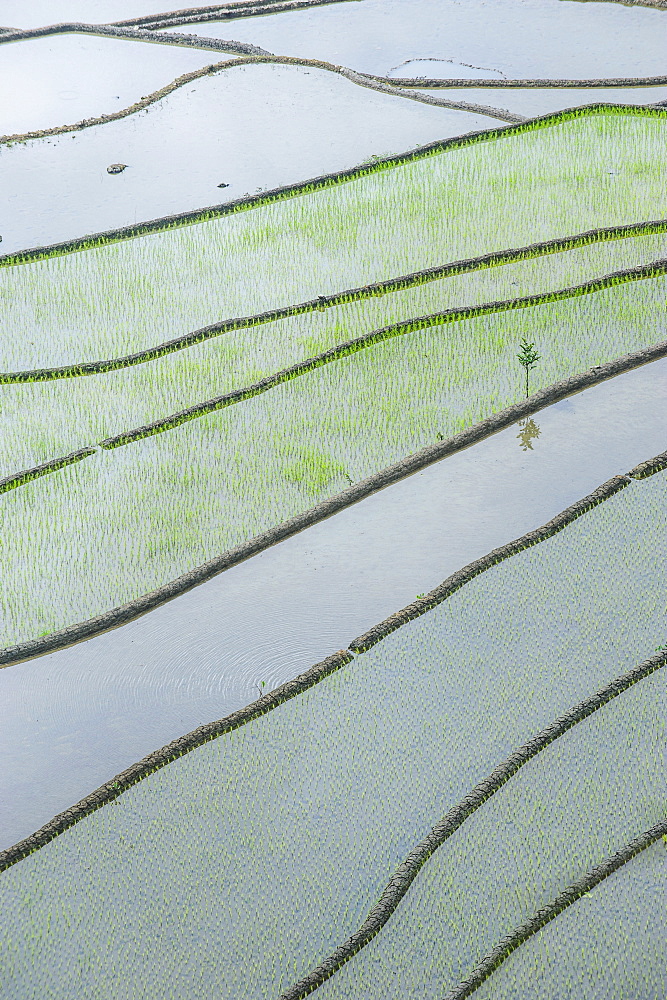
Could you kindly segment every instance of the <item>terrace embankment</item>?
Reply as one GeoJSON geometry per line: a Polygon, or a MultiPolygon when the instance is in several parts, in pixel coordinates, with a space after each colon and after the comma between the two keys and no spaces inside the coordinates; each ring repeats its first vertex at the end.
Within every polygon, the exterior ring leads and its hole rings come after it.
{"type": "Polygon", "coordinates": [[[205,7],[198,7],[159,14],[150,15],[114,22],[119,25],[146,27],[152,30],[167,27],[171,25],[188,24],[259,16],[292,11],[327,5],[333,3],[350,2],[350,0],[257,0],[253,2],[243,1],[205,7]]]}
{"type": "MultiPolygon", "coordinates": [[[[284,319],[419,286],[448,277],[518,261],[530,260],[543,255],[554,254],[603,242],[667,232],[667,219],[590,230],[576,235],[496,252],[424,269],[384,281],[376,282],[254,315],[221,321],[142,351],[131,354],[99,361],[83,361],[64,366],[0,373],[0,384],[21,384],[101,374],[149,362],[228,332],[274,322],[284,319]]],[[[544,293],[544,297],[516,298],[504,303],[490,303],[461,312],[461,318],[471,315],[482,315],[484,310],[509,305],[513,308],[551,300],[552,293],[544,293]]],[[[627,268],[598,280],[612,284],[623,278],[641,277],[645,272],[627,268]]],[[[606,285],[589,283],[561,290],[555,294],[586,294],[585,289],[596,290],[606,285]]],[[[646,274],[653,275],[648,265],[646,274]]]]}
{"type": "MultiPolygon", "coordinates": [[[[151,935],[150,909],[156,898],[143,876],[169,885],[169,899],[159,899],[160,918],[168,923],[202,885],[210,885],[212,897],[202,920],[215,939],[219,929],[210,912],[236,936],[216,955],[236,954],[249,933],[254,966],[216,965],[229,995],[244,996],[243,982],[257,995],[273,996],[308,969],[357,926],[408,851],[447,810],[536,732],[651,654],[665,615],[654,581],[661,577],[661,556],[655,545],[665,494],[664,476],[629,485],[548,540],[490,568],[418,621],[413,621],[303,694],[220,739],[215,739],[130,787],[111,809],[100,809],[2,876],[4,900],[18,899],[10,931],[15,942],[34,931],[20,902],[25,882],[47,886],[50,896],[85,897],[83,938],[95,937],[101,914],[112,940],[125,923],[109,926],[108,917],[127,906],[151,935]],[[299,950],[281,947],[307,913],[308,937],[299,938],[299,950]],[[257,941],[255,897],[265,901],[262,939],[257,941]],[[253,838],[269,824],[271,834],[259,843],[253,838]],[[108,879],[108,869],[122,870],[124,878],[108,879]],[[88,872],[84,889],[77,865],[88,872]],[[590,629],[601,639],[591,648],[590,629]],[[361,838],[357,818],[367,825],[361,838]],[[228,906],[238,915],[228,923],[228,906]],[[621,614],[624,628],[613,628],[621,614]]],[[[656,821],[650,791],[656,779],[659,670],[554,741],[511,781],[424,870],[424,879],[464,839],[494,816],[536,770],[550,775],[552,754],[568,757],[561,771],[571,784],[568,762],[592,733],[600,746],[615,746],[604,791],[613,804],[613,850],[656,821]],[[635,703],[642,703],[648,720],[640,755],[642,780],[626,749],[627,730],[636,722],[635,703]],[[633,774],[632,793],[614,765],[617,758],[633,774]]],[[[561,829],[548,883],[549,897],[569,882],[571,823],[561,829]]],[[[55,969],[42,951],[34,969],[18,947],[16,973],[22,984],[55,969]]],[[[511,906],[501,927],[489,922],[479,946],[486,947],[523,918],[524,907],[511,906]]],[[[606,855],[597,823],[586,825],[586,860],[606,855]]],[[[598,802],[599,769],[586,767],[587,796],[598,802]]],[[[532,834],[547,852],[550,844],[536,823],[532,834]]],[[[543,901],[533,886],[528,914],[543,901]]],[[[58,943],[59,930],[52,925],[47,950],[58,943]]],[[[568,808],[577,811],[580,798],[568,792],[568,808]]],[[[48,917],[40,907],[30,913],[39,921],[48,917]]],[[[60,996],[67,965],[57,973],[60,996]]]]}
{"type": "Polygon", "coordinates": [[[250,705],[222,719],[201,726],[164,747],[148,755],[56,817],[29,837],[0,853],[0,871],[4,870],[46,844],[87,815],[112,801],[134,784],[184,754],[263,715],[288,700],[304,692],[324,678],[352,661],[354,657],[349,650],[341,650],[332,654],[302,674],[261,697],[250,705]]]}
{"type": "MultiPolygon", "coordinates": [[[[124,118],[141,111],[194,80],[239,66],[269,64],[310,67],[337,74],[362,87],[390,95],[445,109],[458,110],[484,115],[512,123],[527,121],[525,116],[503,109],[462,101],[451,101],[396,86],[390,80],[383,82],[348,68],[320,60],[274,55],[259,49],[254,54],[230,59],[184,74],[130,106],[113,113],[86,119],[75,123],[1,136],[0,144],[10,144],[77,131],[124,118]]],[[[188,47],[235,53],[256,47],[215,39],[204,39],[199,36],[153,35],[148,38],[136,37],[133,29],[102,29],[95,26],[80,25],[76,29],[85,33],[124,38],[129,36],[132,40],[184,45],[188,47]]],[[[52,33],[41,28],[28,32],[0,35],[0,42],[11,41],[52,33]]],[[[72,25],[65,25],[67,31],[75,30],[72,25]]]]}
{"type": "Polygon", "coordinates": [[[570,906],[657,841],[667,835],[667,820],[663,820],[635,838],[621,849],[592,869],[561,892],[549,904],[538,911],[529,919],[500,941],[490,953],[483,959],[470,976],[447,993],[442,1000],[463,1000],[472,995],[493,972],[498,969],[515,950],[570,906]]]}
{"type": "MultiPolygon", "coordinates": [[[[571,729],[625,691],[667,664],[667,652],[662,651],[651,657],[574,707],[514,752],[449,811],[421,842],[417,844],[392,876],[377,903],[371,910],[360,928],[311,972],[282,994],[279,1000],[302,1000],[334,975],[379,933],[394,913],[424,866],[432,856],[460,827],[516,774],[519,769],[571,729]]],[[[479,985],[498,966],[493,964],[498,955],[508,954],[507,942],[513,942],[512,950],[561,912],[565,900],[573,901],[635,855],[638,843],[646,846],[658,839],[665,826],[664,822],[655,836],[655,827],[647,840],[645,835],[616,854],[613,861],[608,861],[583,877],[513,934],[503,940],[503,946],[492,951],[493,958],[484,961],[466,983],[479,985]]],[[[450,1000],[460,995],[453,991],[450,1000]]]]}

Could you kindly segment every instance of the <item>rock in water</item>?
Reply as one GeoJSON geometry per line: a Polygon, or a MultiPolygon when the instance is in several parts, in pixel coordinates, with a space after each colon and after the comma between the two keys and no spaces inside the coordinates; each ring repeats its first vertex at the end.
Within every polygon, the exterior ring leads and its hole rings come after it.
{"type": "Polygon", "coordinates": [[[127,165],[122,163],[114,163],[107,167],[107,172],[110,174],[117,174],[123,172],[127,165]]]}

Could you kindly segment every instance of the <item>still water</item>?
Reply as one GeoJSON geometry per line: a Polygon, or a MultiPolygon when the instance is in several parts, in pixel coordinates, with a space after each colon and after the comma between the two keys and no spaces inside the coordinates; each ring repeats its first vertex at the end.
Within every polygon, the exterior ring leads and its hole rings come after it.
{"type": "Polygon", "coordinates": [[[266,692],[298,674],[441,582],[461,566],[537,526],[614,475],[667,448],[667,358],[628,373],[562,401],[521,422],[378,493],[241,564],[132,623],[71,648],[0,670],[0,701],[5,719],[0,734],[0,799],[15,803],[0,819],[0,850],[14,843],[145,754],[205,722],[222,717],[254,700],[263,681],[266,692]]]}

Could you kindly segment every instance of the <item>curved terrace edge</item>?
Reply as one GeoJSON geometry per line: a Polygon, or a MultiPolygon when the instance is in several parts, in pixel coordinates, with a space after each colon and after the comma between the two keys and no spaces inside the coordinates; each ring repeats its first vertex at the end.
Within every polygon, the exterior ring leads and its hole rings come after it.
{"type": "Polygon", "coordinates": [[[561,736],[628,689],[667,664],[667,652],[662,652],[649,658],[575,706],[517,749],[488,776],[480,782],[435,825],[430,832],[412,851],[394,873],[361,927],[318,966],[282,994],[278,1000],[302,1000],[329,979],[376,936],[393,915],[422,868],[439,847],[475,812],[529,761],[561,736]]]}
{"type": "MultiPolygon", "coordinates": [[[[12,372],[0,372],[0,384],[18,384],[102,374],[149,362],[231,331],[253,327],[279,320],[410,288],[456,275],[503,264],[534,259],[553,253],[559,253],[605,242],[667,232],[667,220],[655,220],[619,226],[604,227],[517,248],[510,248],[427,268],[396,277],[349,289],[245,317],[236,317],[214,323],[144,350],[110,359],[88,362],[83,361],[53,368],[28,369],[12,372]]],[[[629,268],[617,273],[631,273],[633,269],[629,268]]]]}
{"type": "Polygon", "coordinates": [[[667,834],[667,818],[647,830],[565,889],[548,904],[499,942],[494,949],[486,955],[468,978],[460,983],[446,994],[443,1000],[464,1000],[472,994],[499,968],[512,952],[586,893],[590,891],[642,851],[667,834]]]}
{"type": "MultiPolygon", "coordinates": [[[[71,807],[59,814],[33,834],[0,853],[0,872],[12,866],[62,833],[89,814],[113,800],[134,784],[191,750],[264,714],[312,686],[329,674],[352,662],[361,640],[355,640],[347,650],[339,650],[294,679],[285,683],[244,708],[222,719],[204,725],[157,750],[138,761],[71,807]]],[[[632,471],[625,476],[617,476],[567,508],[540,529],[528,533],[502,547],[503,558],[518,554],[528,545],[541,540],[540,531],[548,538],[591,509],[629,485],[632,471]]],[[[449,577],[423,600],[432,602],[430,606],[420,605],[420,615],[443,600],[470,579],[499,562],[497,549],[449,577]]],[[[638,680],[667,662],[667,652],[662,651],[614,682],[575,709],[581,711],[583,704],[600,706],[612,696],[609,692],[611,687],[618,688],[618,694],[633,682],[628,680],[631,676],[638,680]]],[[[402,612],[396,613],[375,627],[384,637],[415,617],[413,604],[402,612]]],[[[667,452],[646,461],[667,468],[667,452]]],[[[554,725],[564,725],[562,716],[554,725]]]]}

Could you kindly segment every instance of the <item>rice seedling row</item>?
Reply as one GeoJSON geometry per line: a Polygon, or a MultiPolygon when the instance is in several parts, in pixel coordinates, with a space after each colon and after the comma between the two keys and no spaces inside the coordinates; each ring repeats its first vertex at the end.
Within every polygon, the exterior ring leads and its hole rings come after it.
{"type": "MultiPolygon", "coordinates": [[[[456,983],[463,980],[493,946],[604,857],[613,854],[640,832],[664,817],[664,782],[661,764],[666,726],[661,708],[665,695],[665,671],[657,671],[568,731],[530,761],[457,829],[430,858],[384,928],[319,989],[318,997],[412,998],[443,995],[456,983]]],[[[286,998],[296,1000],[297,991],[287,990],[286,998]]]]}
{"type": "MultiPolygon", "coordinates": [[[[129,432],[128,425],[150,425],[155,432],[182,423],[186,415],[163,416],[179,408],[194,416],[234,403],[394,337],[407,335],[421,328],[446,324],[441,335],[449,338],[452,321],[560,299],[660,273],[667,263],[654,261],[622,275],[618,272],[567,289],[530,295],[533,289],[583,278],[629,258],[642,260],[665,248],[665,236],[642,238],[639,245],[610,244],[594,247],[603,254],[591,253],[591,248],[517,264],[483,272],[496,280],[474,284],[468,275],[394,293],[387,302],[371,298],[332,308],[323,315],[310,313],[267,324],[258,331],[229,332],[223,339],[191,346],[186,353],[167,355],[137,370],[120,369],[88,381],[16,384],[4,390],[0,475],[28,467],[54,455],[112,438],[120,444],[148,435],[148,431],[129,432]],[[525,297],[467,307],[463,303],[475,295],[509,294],[525,297]],[[457,298],[461,305],[433,317],[433,311],[457,298]],[[376,326],[383,321],[389,324],[379,331],[376,326]],[[404,318],[422,312],[420,319],[404,318]]],[[[636,325],[654,327],[652,311],[647,311],[643,324],[638,315],[636,325]]],[[[470,349],[459,342],[456,351],[467,354],[470,349]]]]}
{"type": "MultiPolygon", "coordinates": [[[[667,352],[667,341],[652,347],[621,356],[613,361],[560,381],[450,437],[425,447],[357,483],[352,483],[342,491],[242,542],[147,593],[79,622],[0,649],[0,665],[14,664],[81,642],[119,625],[129,623],[244,561],[346,509],[367,497],[479,442],[530,417],[557,402],[664,357],[667,352]]],[[[627,484],[631,478],[643,478],[667,467],[667,452],[663,452],[629,472],[626,476],[616,476],[584,503],[576,504],[536,533],[529,533],[526,544],[532,544],[560,529],[573,518],[568,515],[577,507],[576,517],[627,484]]],[[[0,484],[3,489],[11,489],[36,477],[42,471],[38,468],[0,484]]],[[[458,574],[460,584],[487,566],[478,560],[468,573],[458,574]]],[[[515,543],[493,552],[492,562],[514,553],[515,543]]],[[[63,465],[77,460],[77,454],[72,454],[63,465]]],[[[648,381],[655,381],[654,373],[647,371],[648,381]]]]}
{"type": "MultiPolygon", "coordinates": [[[[208,741],[248,723],[306,690],[353,659],[350,651],[363,652],[394,631],[440,604],[476,576],[521,551],[553,536],[596,506],[627,487],[633,478],[641,478],[645,469],[654,465],[653,473],[667,467],[667,452],[637,466],[624,476],[616,476],[566,508],[544,525],[490,552],[450,575],[439,585],[350,643],[349,648],[330,655],[297,677],[274,688],[251,704],[221,719],[203,725],[140,760],[63,813],[59,814],[33,834],[0,853],[0,872],[46,844],[84,816],[105,804],[151,773],[208,741]]],[[[520,748],[466,797],[464,808],[461,804],[448,814],[411,855],[411,867],[421,857],[413,874],[433,850],[476,808],[521,766],[563,732],[633,684],[665,664],[667,656],[660,646],[654,655],[576,706],[520,748]]],[[[16,662],[42,653],[53,637],[2,650],[2,664],[16,662]]],[[[106,628],[126,622],[117,609],[106,628]]],[[[76,640],[71,629],[57,634],[70,643],[76,640]]],[[[102,623],[103,616],[83,624],[91,626],[102,623]]],[[[169,596],[176,596],[180,591],[172,590],[169,596]]],[[[91,632],[77,638],[86,638],[91,632]]]]}
{"type": "Polygon", "coordinates": [[[664,903],[667,888],[666,841],[662,836],[592,889],[587,892],[506,958],[502,965],[474,994],[476,1000],[505,1000],[523,993],[537,1000],[549,1000],[556,996],[569,1000],[578,996],[593,1000],[605,1000],[610,995],[633,997],[637,1000],[661,1000],[664,993],[664,943],[666,927],[664,903]]]}
{"type": "MultiPolygon", "coordinates": [[[[563,706],[563,697],[607,680],[649,651],[666,621],[656,593],[663,575],[665,477],[631,485],[567,533],[567,542],[520,555],[519,581],[495,566],[484,584],[446,602],[294,701],[172,762],[5,873],[0,885],[10,918],[0,938],[0,971],[19,1000],[32,996],[195,997],[213,989],[236,996],[273,996],[324,956],[358,922],[411,842],[500,755],[563,706]]],[[[397,292],[391,303],[343,303],[328,316],[282,320],[247,345],[248,334],[235,335],[137,370],[101,376],[70,401],[57,386],[13,386],[16,407],[6,422],[7,440],[18,445],[19,410],[31,429],[21,444],[33,461],[52,453],[48,440],[77,448],[87,431],[110,434],[102,443],[47,462],[60,470],[3,498],[3,532],[30,573],[12,564],[7,599],[0,601],[8,634],[69,621],[72,610],[145,589],[145,578],[201,561],[202,547],[251,533],[349,482],[433,435],[435,414],[443,418],[437,439],[495,409],[512,390],[502,376],[513,334],[536,336],[514,318],[502,328],[483,315],[457,317],[457,334],[445,351],[430,315],[406,325],[403,345],[375,333],[360,356],[334,336],[351,328],[374,329],[380,317],[397,331],[413,301],[435,302],[443,287],[397,292]],[[297,367],[280,374],[262,408],[247,381],[297,357],[297,367]],[[165,407],[184,406],[218,379],[225,396],[164,419],[165,407]],[[105,401],[152,424],[129,432],[99,407],[105,401]],[[242,398],[235,417],[211,411],[242,398]],[[361,429],[364,438],[356,452],[348,441],[361,429]],[[80,589],[60,598],[70,576],[80,589]],[[373,387],[365,425],[359,414],[373,387]],[[17,583],[33,607],[15,599],[17,583]],[[145,436],[169,429],[157,445],[145,436]],[[46,595],[57,582],[59,605],[46,595]],[[47,435],[58,421],[65,434],[47,435]]],[[[660,675],[654,673],[550,747],[471,820],[470,838],[456,835],[418,881],[405,912],[419,929],[408,970],[416,990],[443,970],[445,950],[430,947],[434,901],[444,886],[459,899],[460,914],[487,944],[566,881],[569,870],[649,819],[656,807],[655,744],[664,729],[656,709],[660,675]],[[499,855],[488,834],[501,817],[504,857],[519,869],[500,886],[517,890],[494,912],[488,867],[499,855]],[[558,796],[570,813],[551,823],[551,854],[533,828],[543,810],[539,792],[558,796]],[[479,864],[476,907],[468,904],[465,877],[444,862],[453,856],[479,864]],[[605,779],[601,789],[590,780],[600,760],[589,760],[591,734],[604,749],[605,779]],[[567,838],[573,796],[589,821],[567,838]],[[532,855],[511,823],[519,817],[531,837],[532,855]]],[[[595,309],[564,312],[556,295],[536,322],[554,351],[539,377],[576,359],[602,360],[633,344],[655,344],[664,306],[664,280],[657,269],[645,290],[594,289],[609,334],[594,347],[559,334],[601,316],[595,309]]],[[[622,192],[608,188],[586,210],[592,218],[614,204],[612,222],[641,218],[642,185],[624,175],[622,192]]],[[[58,316],[71,348],[99,351],[89,302],[58,316]]],[[[21,323],[35,305],[48,314],[54,298],[39,300],[47,261],[33,265],[29,301],[14,298],[12,280],[6,286],[21,323]]],[[[644,189],[660,187],[651,156],[661,139],[648,128],[628,172],[641,174],[644,189]]],[[[365,256],[371,280],[398,272],[376,256],[392,228],[386,226],[365,256]]],[[[120,264],[110,316],[139,274],[135,257],[120,264]]],[[[154,311],[132,346],[130,334],[115,330],[126,351],[157,343],[154,311]]],[[[288,244],[280,221],[275,242],[257,239],[266,261],[276,262],[288,244]]],[[[415,212],[393,240],[428,244],[415,212]]],[[[144,311],[161,269],[154,259],[135,309],[144,311]]],[[[80,273],[72,268],[58,296],[83,288],[80,273]]],[[[246,256],[242,296],[248,294],[258,254],[246,256]]],[[[553,189],[584,187],[587,165],[553,189]]],[[[536,200],[519,222],[532,227],[543,203],[536,200]]],[[[364,238],[358,228],[346,249],[354,261],[364,238]]],[[[118,233],[91,236],[86,245],[107,244],[118,233]]],[[[515,207],[495,193],[485,206],[515,207]]],[[[379,186],[364,203],[377,213],[379,186]]],[[[599,186],[603,165],[596,161],[590,175],[599,186]]],[[[332,192],[328,177],[310,186],[332,192]]],[[[536,223],[549,232],[554,212],[536,223]]],[[[319,225],[331,214],[318,203],[319,225]]],[[[359,200],[347,219],[359,220],[359,200]]],[[[522,303],[534,318],[538,303],[522,303]]],[[[22,259],[49,255],[49,247],[22,259]]]]}
{"type": "MultiPolygon", "coordinates": [[[[238,317],[221,321],[134,354],[98,361],[84,361],[55,368],[42,368],[0,373],[0,384],[15,384],[100,374],[149,362],[235,330],[248,328],[295,316],[300,316],[390,293],[395,293],[451,278],[447,284],[437,284],[438,290],[449,290],[450,300],[470,297],[473,290],[477,297],[492,288],[495,294],[504,297],[522,295],[528,293],[531,275],[542,276],[557,285],[572,285],[591,266],[606,273],[621,264],[628,268],[640,266],[663,254],[665,243],[662,235],[667,229],[667,220],[659,220],[591,231],[522,248],[510,249],[462,261],[457,261],[360,287],[351,289],[247,317],[238,317]],[[500,272],[460,280],[460,276],[506,264],[500,272]],[[599,247],[594,244],[630,239],[627,245],[599,247]],[[535,259],[549,254],[557,255],[552,262],[535,259]],[[529,261],[533,266],[516,266],[529,261]]],[[[416,312],[423,298],[406,296],[389,300],[408,303],[408,312],[416,312]]],[[[441,307],[448,300],[437,294],[436,302],[441,307]]],[[[19,349],[26,350],[23,342],[19,349]]]]}
{"type": "MultiPolygon", "coordinates": [[[[191,419],[174,417],[175,428],[117,449],[124,440],[105,440],[105,447],[84,461],[4,494],[2,503],[5,592],[3,600],[2,646],[52,631],[132,600],[285,520],[429,444],[434,444],[521,399],[524,381],[515,357],[518,339],[528,331],[540,344],[553,345],[533,374],[532,391],[663,337],[665,277],[607,289],[596,294],[495,316],[483,316],[454,325],[448,337],[438,327],[402,336],[333,362],[232,406],[191,419]],[[581,332],[596,325],[596,343],[582,339],[581,332]]],[[[5,487],[23,482],[20,474],[5,487]]]]}
{"type": "Polygon", "coordinates": [[[2,874],[0,889],[9,919],[5,932],[15,948],[12,987],[23,995],[70,996],[73,982],[90,995],[187,996],[211,987],[234,996],[276,996],[356,928],[399,863],[429,827],[514,748],[564,710],[652,652],[666,625],[658,581],[664,576],[663,533],[667,478],[660,474],[626,488],[549,540],[489,569],[440,605],[295,699],[172,762],[2,874]],[[28,920],[35,920],[36,950],[30,951],[28,920]],[[116,955],[125,953],[123,982],[118,981],[116,955]],[[76,967],[81,954],[88,955],[95,971],[76,967]],[[50,903],[52,924],[48,938],[43,936],[50,903]]]}

